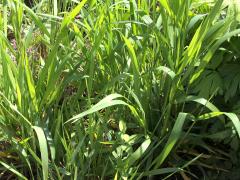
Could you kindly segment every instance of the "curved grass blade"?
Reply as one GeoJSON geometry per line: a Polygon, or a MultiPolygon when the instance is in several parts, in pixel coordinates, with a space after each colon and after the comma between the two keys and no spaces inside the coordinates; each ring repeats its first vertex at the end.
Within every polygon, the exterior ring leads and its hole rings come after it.
{"type": "Polygon", "coordinates": [[[129,166],[133,166],[131,165],[135,162],[140,158],[141,158],[149,146],[151,142],[151,139],[149,138],[145,140],[141,145],[135,152],[131,154],[127,160],[129,166]]]}
{"type": "Polygon", "coordinates": [[[228,117],[232,122],[237,132],[239,137],[240,137],[240,123],[239,119],[236,114],[232,113],[220,112],[210,112],[212,113],[207,113],[199,116],[197,119],[198,120],[204,120],[219,116],[224,115],[228,117]]]}
{"type": "Polygon", "coordinates": [[[88,110],[81,113],[73,117],[66,122],[65,123],[71,122],[72,120],[72,124],[73,123],[77,121],[83,117],[87,115],[91,114],[105,108],[116,105],[127,105],[127,106],[129,105],[125,102],[121,100],[116,99],[119,98],[123,97],[122,95],[116,94],[112,94],[110,95],[109,95],[103,99],[93,106],[88,110]]]}
{"type": "MultiPolygon", "coordinates": [[[[216,106],[207,100],[206,99],[195,96],[189,96],[184,99],[185,102],[190,101],[196,102],[206,107],[213,112],[221,112],[216,106]]],[[[223,122],[224,122],[224,118],[221,116],[218,118],[223,122]]]]}
{"type": "Polygon", "coordinates": [[[22,118],[27,124],[31,126],[32,125],[30,121],[20,112],[19,111],[16,106],[17,105],[13,105],[2,92],[0,92],[0,96],[2,96],[5,101],[6,103],[7,101],[7,103],[12,110],[21,117],[22,117],[22,118]]]}
{"type": "Polygon", "coordinates": [[[41,155],[42,167],[43,179],[46,180],[48,179],[48,151],[47,142],[44,132],[42,128],[37,126],[33,126],[32,128],[34,129],[37,135],[37,136],[39,143],[40,151],[41,155]]]}
{"type": "Polygon", "coordinates": [[[167,74],[172,78],[170,79],[174,79],[176,75],[174,71],[173,71],[169,68],[165,66],[159,66],[159,67],[155,69],[158,71],[162,71],[167,74]]]}
{"type": "Polygon", "coordinates": [[[187,32],[191,30],[197,22],[203,19],[207,14],[199,14],[195,16],[190,20],[190,21],[187,27],[187,32]]]}
{"type": "Polygon", "coordinates": [[[67,26],[78,14],[81,10],[87,1],[88,0],[84,0],[80,2],[79,5],[76,6],[63,20],[61,24],[61,28],[60,28],[61,30],[67,26]]]}
{"type": "Polygon", "coordinates": [[[171,151],[179,138],[180,138],[183,126],[184,123],[186,119],[188,114],[186,113],[182,113],[181,111],[178,116],[175,123],[170,135],[166,144],[163,150],[158,157],[154,160],[152,164],[154,165],[155,163],[154,169],[155,169],[159,168],[171,151]]]}
{"type": "MultiPolygon", "coordinates": [[[[184,99],[185,102],[189,101],[193,101],[198,103],[204,106],[205,106],[210,110],[214,112],[220,112],[220,111],[217,107],[207,100],[206,99],[195,96],[189,96],[184,99]]],[[[184,101],[179,101],[182,102],[184,101]]]]}

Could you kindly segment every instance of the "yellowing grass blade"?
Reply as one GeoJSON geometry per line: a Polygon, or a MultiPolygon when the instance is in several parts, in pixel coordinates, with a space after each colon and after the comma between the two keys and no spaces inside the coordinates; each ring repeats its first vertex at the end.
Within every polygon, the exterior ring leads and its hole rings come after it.
{"type": "Polygon", "coordinates": [[[135,70],[138,75],[139,73],[139,67],[137,59],[136,54],[132,45],[129,39],[128,39],[124,36],[122,36],[127,47],[129,51],[133,64],[135,70]]]}
{"type": "Polygon", "coordinates": [[[84,0],[80,2],[79,5],[78,5],[64,18],[62,22],[60,30],[61,29],[62,29],[68,25],[78,14],[81,10],[84,5],[87,1],[88,0],[84,0]]]}
{"type": "Polygon", "coordinates": [[[161,0],[159,1],[164,8],[165,8],[169,15],[172,15],[172,11],[167,0],[161,0]]]}

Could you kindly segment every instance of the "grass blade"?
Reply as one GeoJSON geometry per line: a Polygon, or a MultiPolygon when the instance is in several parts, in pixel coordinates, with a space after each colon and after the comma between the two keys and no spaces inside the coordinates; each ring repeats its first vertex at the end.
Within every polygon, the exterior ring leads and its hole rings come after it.
{"type": "Polygon", "coordinates": [[[155,164],[154,169],[160,168],[158,167],[162,165],[162,164],[173,148],[179,138],[180,138],[183,126],[184,123],[186,119],[188,114],[186,113],[179,113],[178,117],[177,118],[173,128],[167,142],[159,156],[153,161],[153,164],[155,164]]]}
{"type": "Polygon", "coordinates": [[[103,99],[93,106],[88,110],[81,113],[73,117],[66,122],[67,123],[72,121],[72,123],[76,122],[77,121],[83,117],[87,115],[91,114],[105,108],[116,105],[128,105],[128,104],[121,100],[117,100],[117,98],[119,98],[124,97],[118,94],[112,94],[110,95],[109,95],[103,99]]]}
{"type": "Polygon", "coordinates": [[[35,126],[31,127],[35,130],[38,140],[40,149],[41,156],[42,166],[43,179],[46,180],[48,179],[48,151],[47,142],[44,132],[42,128],[37,126],[35,126]]]}
{"type": "Polygon", "coordinates": [[[19,172],[12,166],[9,165],[5,163],[0,160],[0,164],[5,167],[5,168],[13,173],[19,177],[20,179],[27,180],[27,177],[26,177],[19,172]]]}

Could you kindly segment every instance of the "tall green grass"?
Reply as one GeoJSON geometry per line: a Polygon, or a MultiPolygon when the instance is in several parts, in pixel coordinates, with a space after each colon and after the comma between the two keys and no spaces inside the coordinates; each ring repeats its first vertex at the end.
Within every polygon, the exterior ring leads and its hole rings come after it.
{"type": "Polygon", "coordinates": [[[95,0],[71,1],[34,1],[33,7],[29,7],[19,0],[3,1],[0,5],[1,14],[0,20],[0,150],[1,178],[13,175],[23,179],[136,179],[156,177],[167,178],[177,173],[185,176],[185,169],[202,158],[202,153],[196,154],[189,161],[179,157],[177,150],[189,143],[194,151],[196,141],[201,148],[208,149],[201,134],[205,134],[193,128],[200,128],[212,120],[218,121],[227,129],[226,123],[234,128],[233,136],[240,136],[240,123],[236,114],[228,112],[222,112],[208,100],[189,91],[214,58],[221,45],[240,33],[237,25],[235,6],[231,4],[223,9],[223,0],[218,1],[204,14],[198,13],[199,7],[190,0],[130,1],[99,1],[95,0]]]}

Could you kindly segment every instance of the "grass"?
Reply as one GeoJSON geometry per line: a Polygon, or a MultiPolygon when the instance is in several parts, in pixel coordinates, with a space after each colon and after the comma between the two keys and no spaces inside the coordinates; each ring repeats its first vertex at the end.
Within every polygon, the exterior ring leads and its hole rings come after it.
{"type": "MultiPolygon", "coordinates": [[[[224,44],[229,43],[240,34],[238,14],[239,10],[236,4],[219,0],[211,4],[188,0],[116,1],[85,0],[81,1],[33,1],[31,8],[19,0],[2,0],[0,6],[0,153],[0,178],[17,177],[21,179],[119,179],[169,178],[207,177],[208,169],[224,171],[230,170],[214,166],[215,160],[222,159],[229,160],[228,151],[217,144],[213,145],[216,139],[221,142],[228,140],[239,144],[240,126],[238,115],[231,108],[228,112],[219,110],[216,95],[222,85],[216,84],[216,92],[210,88],[212,84],[208,85],[199,82],[205,75],[210,66],[219,64],[216,60],[219,54],[227,54],[233,51],[224,49],[224,44]],[[204,162],[205,157],[211,157],[210,164],[204,162]]],[[[233,59],[240,57],[237,49],[233,59]]],[[[232,96],[236,95],[237,90],[233,90],[232,96]]]]}

